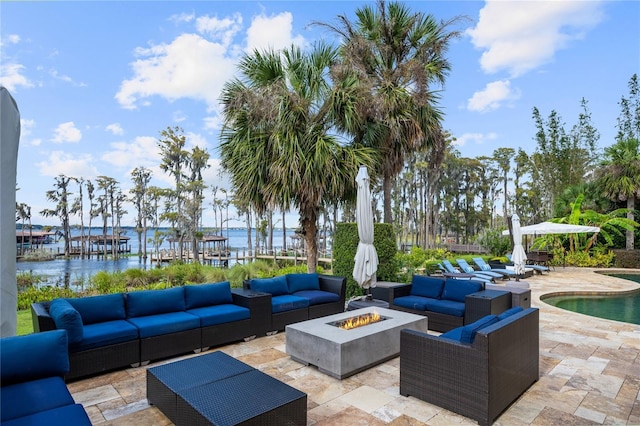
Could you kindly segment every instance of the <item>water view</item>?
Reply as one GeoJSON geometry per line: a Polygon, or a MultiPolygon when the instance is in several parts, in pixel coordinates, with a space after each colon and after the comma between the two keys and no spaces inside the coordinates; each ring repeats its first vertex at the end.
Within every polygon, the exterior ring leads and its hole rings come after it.
{"type": "MultiPolygon", "coordinates": [[[[89,282],[90,277],[100,271],[117,272],[132,268],[146,269],[156,267],[149,257],[145,263],[138,258],[138,236],[132,228],[124,228],[124,235],[130,238],[128,245],[129,252],[117,260],[92,257],[91,259],[82,259],[75,257],[68,259],[58,256],[52,260],[34,261],[17,261],[17,273],[29,273],[43,277],[44,281],[40,285],[72,286],[80,288],[89,282]]],[[[229,267],[236,263],[236,256],[241,257],[247,253],[247,230],[235,228],[223,231],[223,236],[228,238],[228,247],[231,253],[229,263],[229,267]]],[[[54,253],[62,253],[64,249],[64,240],[48,244],[43,244],[43,248],[54,253]]],[[[294,235],[294,230],[287,229],[287,248],[299,247],[300,241],[294,235]]],[[[274,249],[278,250],[282,248],[282,231],[277,229],[274,233],[274,249]]],[[[164,240],[159,249],[170,250],[170,243],[164,240]]],[[[92,235],[102,234],[102,229],[93,228],[92,235]]],[[[154,248],[152,244],[147,243],[147,250],[150,255],[154,248]]],[[[76,229],[72,229],[72,236],[77,236],[80,232],[76,229]]],[[[255,246],[255,229],[252,233],[252,239],[255,246]]],[[[148,231],[148,237],[152,235],[154,231],[148,231]]]]}

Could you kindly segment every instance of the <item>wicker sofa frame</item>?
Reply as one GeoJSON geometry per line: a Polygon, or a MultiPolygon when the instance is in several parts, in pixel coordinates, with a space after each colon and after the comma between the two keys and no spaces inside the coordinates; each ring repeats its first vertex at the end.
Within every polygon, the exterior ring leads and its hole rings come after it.
{"type": "MultiPolygon", "coordinates": [[[[231,289],[233,303],[248,308],[251,312],[250,319],[216,325],[130,341],[82,351],[69,351],[70,372],[64,377],[67,381],[122,368],[139,366],[151,361],[170,357],[194,351],[196,352],[258,335],[266,322],[270,321],[270,297],[241,289],[231,289]]],[[[56,326],[49,312],[49,301],[31,304],[33,326],[35,332],[55,330],[56,326]]]]}
{"type": "Polygon", "coordinates": [[[411,330],[402,330],[400,348],[400,395],[412,396],[470,418],[483,425],[490,424],[539,378],[539,311],[535,308],[529,308],[478,331],[473,342],[466,344],[411,330]]]}

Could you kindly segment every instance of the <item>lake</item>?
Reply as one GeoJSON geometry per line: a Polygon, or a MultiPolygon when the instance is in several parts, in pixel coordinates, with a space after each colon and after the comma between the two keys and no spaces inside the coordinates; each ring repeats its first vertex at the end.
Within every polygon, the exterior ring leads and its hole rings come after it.
{"type": "MultiPolygon", "coordinates": [[[[16,267],[18,273],[32,273],[46,278],[44,285],[70,285],[74,287],[80,287],[88,282],[90,277],[100,271],[117,272],[132,268],[148,269],[155,266],[148,259],[146,263],[140,261],[137,255],[138,251],[138,237],[133,228],[124,228],[124,235],[130,237],[129,244],[131,251],[131,256],[124,257],[117,260],[97,258],[85,259],[74,258],[66,259],[59,257],[53,260],[32,262],[28,261],[18,261],[16,267]]],[[[224,236],[228,238],[228,244],[232,253],[230,263],[231,267],[235,262],[234,258],[237,249],[241,257],[247,250],[247,230],[235,228],[223,231],[224,236]]],[[[274,249],[282,248],[282,229],[274,230],[274,249]]],[[[57,251],[63,251],[64,242],[62,240],[56,243],[47,244],[43,247],[57,251]]],[[[295,239],[291,238],[294,234],[294,230],[287,229],[287,247],[293,247],[295,239]]],[[[102,234],[102,229],[92,228],[92,235],[102,234]]],[[[169,243],[165,241],[159,248],[163,249],[169,249],[169,243]]],[[[150,255],[154,245],[147,243],[147,249],[150,255]]],[[[75,236],[80,234],[79,230],[73,229],[71,235],[75,236]]],[[[255,247],[255,230],[252,230],[252,240],[255,247]]],[[[146,233],[149,237],[153,235],[153,230],[146,233]]]]}

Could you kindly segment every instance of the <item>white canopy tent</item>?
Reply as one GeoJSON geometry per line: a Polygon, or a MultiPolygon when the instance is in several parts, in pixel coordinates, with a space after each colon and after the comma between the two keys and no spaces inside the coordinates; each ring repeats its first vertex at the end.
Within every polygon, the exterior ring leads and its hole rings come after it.
{"type": "MultiPolygon", "coordinates": [[[[600,228],[593,226],[576,225],[560,223],[547,222],[543,222],[538,224],[525,226],[520,227],[521,235],[533,235],[556,234],[583,233],[595,233],[600,232],[600,228]]],[[[502,235],[509,235],[509,229],[502,231],[502,235]]]]}

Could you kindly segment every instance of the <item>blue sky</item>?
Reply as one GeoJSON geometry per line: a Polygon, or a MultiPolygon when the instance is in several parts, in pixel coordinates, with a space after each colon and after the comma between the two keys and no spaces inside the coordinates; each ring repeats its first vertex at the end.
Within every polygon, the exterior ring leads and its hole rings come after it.
{"type": "MultiPolygon", "coordinates": [[[[355,10],[370,1],[173,1],[107,2],[71,1],[67,2],[0,2],[0,82],[13,94],[21,113],[22,132],[19,149],[17,201],[31,205],[34,224],[59,224],[56,219],[40,217],[39,212],[49,207],[45,194],[59,174],[92,179],[103,174],[117,179],[124,191],[131,187],[130,171],[140,165],[154,170],[154,184],[167,187],[172,180],[159,169],[160,160],[156,144],[160,131],[176,124],[184,129],[190,145],[199,145],[212,153],[205,179],[210,186],[229,187],[225,178],[220,176],[218,145],[220,126],[218,97],[223,84],[235,75],[238,58],[256,48],[308,45],[321,38],[336,43],[334,36],[321,28],[307,26],[313,20],[334,23],[340,14],[353,18],[355,10]]],[[[537,107],[545,118],[554,109],[563,118],[567,131],[577,122],[582,97],[588,101],[594,124],[601,134],[600,149],[613,143],[621,96],[629,96],[628,80],[640,70],[640,1],[501,1],[406,1],[407,7],[446,20],[462,14],[470,18],[454,27],[465,35],[453,43],[448,56],[453,68],[442,92],[441,106],[447,116],[443,126],[458,139],[458,148],[467,158],[490,154],[498,147],[522,148],[530,154],[536,149],[532,107],[537,107]]],[[[205,225],[213,221],[210,195],[206,202],[205,225]]],[[[133,225],[133,206],[122,224],[133,225]]],[[[293,213],[286,226],[298,226],[293,213]]]]}

